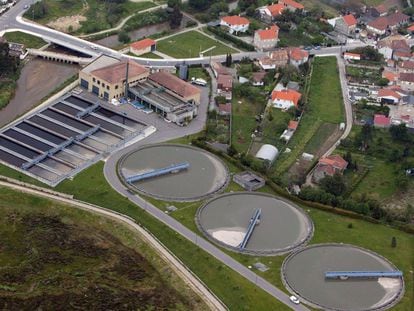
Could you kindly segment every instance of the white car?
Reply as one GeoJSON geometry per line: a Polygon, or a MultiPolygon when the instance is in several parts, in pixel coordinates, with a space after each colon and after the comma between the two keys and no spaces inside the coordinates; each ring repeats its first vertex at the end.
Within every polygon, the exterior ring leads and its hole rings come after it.
{"type": "Polygon", "coordinates": [[[293,296],[290,296],[289,298],[291,301],[292,302],[295,304],[300,304],[300,300],[295,296],[291,295],[293,296]]]}

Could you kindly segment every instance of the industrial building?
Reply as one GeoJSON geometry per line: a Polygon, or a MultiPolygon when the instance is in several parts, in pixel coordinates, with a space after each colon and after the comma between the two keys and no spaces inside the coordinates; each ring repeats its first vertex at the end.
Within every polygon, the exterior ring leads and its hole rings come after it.
{"type": "Polygon", "coordinates": [[[254,191],[264,186],[265,184],[265,180],[259,176],[253,173],[248,171],[244,171],[233,176],[233,181],[238,184],[246,190],[249,191],[254,191]]]}
{"type": "Polygon", "coordinates": [[[132,61],[125,62],[108,56],[101,56],[79,72],[79,82],[80,86],[108,101],[128,97],[136,107],[148,107],[174,123],[181,124],[187,123],[198,114],[198,105],[200,104],[201,92],[198,88],[184,81],[172,74],[167,72],[156,72],[151,75],[148,69],[132,61]]]}

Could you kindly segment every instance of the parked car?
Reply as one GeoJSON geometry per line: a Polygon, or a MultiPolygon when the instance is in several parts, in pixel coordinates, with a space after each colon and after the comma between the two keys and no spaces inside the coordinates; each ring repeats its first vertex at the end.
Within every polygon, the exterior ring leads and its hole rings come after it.
{"type": "Polygon", "coordinates": [[[295,304],[300,304],[300,300],[295,296],[291,295],[293,296],[290,296],[289,298],[291,301],[292,302],[295,304]]]}

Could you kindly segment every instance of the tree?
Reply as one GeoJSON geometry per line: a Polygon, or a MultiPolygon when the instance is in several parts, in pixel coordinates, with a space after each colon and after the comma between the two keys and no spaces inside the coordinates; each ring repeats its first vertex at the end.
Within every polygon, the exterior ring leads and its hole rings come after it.
{"type": "Polygon", "coordinates": [[[177,7],[181,6],[181,0],[168,0],[167,3],[167,4],[169,8],[173,8],[177,6],[179,6],[177,7]]]}
{"type": "Polygon", "coordinates": [[[389,84],[389,80],[386,78],[380,78],[376,81],[376,85],[381,86],[387,86],[389,84]]]}
{"type": "Polygon", "coordinates": [[[393,140],[401,141],[405,141],[408,140],[408,135],[407,128],[405,124],[401,124],[399,125],[392,125],[389,130],[390,133],[393,140]]]}
{"type": "Polygon", "coordinates": [[[344,160],[348,162],[348,167],[349,169],[353,169],[355,168],[354,165],[351,152],[350,151],[346,151],[348,152],[344,155],[344,160]]]}
{"type": "Polygon", "coordinates": [[[129,43],[131,39],[130,38],[128,32],[124,31],[121,31],[118,35],[118,40],[123,43],[129,43]]]}
{"type": "Polygon", "coordinates": [[[231,67],[232,63],[232,56],[229,52],[226,56],[225,65],[227,67],[231,67]]]}
{"type": "Polygon", "coordinates": [[[336,196],[339,196],[345,192],[346,188],[346,187],[345,183],[341,174],[337,173],[336,173],[332,176],[327,176],[320,181],[320,185],[323,190],[336,196]]]}
{"type": "Polygon", "coordinates": [[[397,241],[395,236],[393,236],[391,240],[391,246],[392,248],[396,248],[397,244],[397,241]]]}
{"type": "Polygon", "coordinates": [[[179,7],[180,6],[175,6],[172,11],[169,18],[169,24],[171,29],[176,29],[180,27],[183,15],[180,10],[179,7]]]}
{"type": "Polygon", "coordinates": [[[274,117],[273,116],[272,110],[270,110],[268,114],[268,119],[270,122],[273,121],[274,117]]]}

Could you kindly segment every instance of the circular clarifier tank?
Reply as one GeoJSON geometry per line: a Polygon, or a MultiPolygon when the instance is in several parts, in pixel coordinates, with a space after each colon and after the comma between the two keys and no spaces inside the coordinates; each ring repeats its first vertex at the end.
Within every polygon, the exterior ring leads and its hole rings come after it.
{"type": "Polygon", "coordinates": [[[313,228],[311,220],[300,208],[285,200],[267,194],[246,192],[240,192],[221,195],[209,201],[198,210],[196,218],[199,229],[212,241],[234,251],[255,255],[271,255],[285,253],[305,243],[312,236],[313,228]]]}
{"type": "Polygon", "coordinates": [[[404,283],[402,277],[392,278],[385,277],[375,278],[364,278],[360,279],[350,278],[329,279],[325,278],[325,272],[331,271],[344,271],[348,272],[357,271],[393,271],[397,270],[392,263],[379,255],[365,249],[350,245],[338,244],[321,244],[304,248],[286,258],[282,267],[282,278],[289,291],[300,297],[305,302],[315,307],[327,310],[382,310],[393,306],[403,295],[404,283]]]}
{"type": "Polygon", "coordinates": [[[201,199],[223,189],[227,184],[229,177],[227,168],[223,162],[215,156],[198,148],[183,145],[169,144],[161,144],[157,145],[151,145],[143,147],[129,153],[122,158],[119,164],[120,174],[126,183],[128,177],[182,163],[187,163],[189,167],[181,170],[151,178],[130,183],[130,186],[142,193],[161,199],[176,201],[191,201],[201,199]]]}

